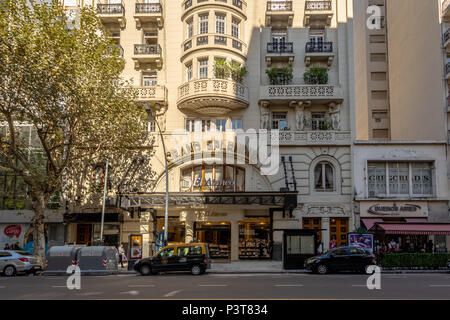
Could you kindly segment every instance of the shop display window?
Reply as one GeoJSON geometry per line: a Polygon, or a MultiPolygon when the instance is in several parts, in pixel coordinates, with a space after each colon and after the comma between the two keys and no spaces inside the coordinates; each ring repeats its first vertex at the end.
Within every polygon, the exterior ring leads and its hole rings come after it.
{"type": "Polygon", "coordinates": [[[271,229],[270,222],[270,218],[262,217],[255,218],[247,218],[243,221],[239,222],[239,259],[270,259],[271,246],[270,239],[271,229]]]}
{"type": "MultiPolygon", "coordinates": [[[[185,223],[178,218],[169,218],[168,221],[168,242],[179,242],[184,243],[185,241],[185,223]]],[[[157,232],[164,232],[164,217],[157,217],[157,232]]]]}
{"type": "Polygon", "coordinates": [[[210,256],[213,259],[230,259],[231,226],[229,222],[195,222],[195,237],[197,242],[208,243],[210,256]]]}

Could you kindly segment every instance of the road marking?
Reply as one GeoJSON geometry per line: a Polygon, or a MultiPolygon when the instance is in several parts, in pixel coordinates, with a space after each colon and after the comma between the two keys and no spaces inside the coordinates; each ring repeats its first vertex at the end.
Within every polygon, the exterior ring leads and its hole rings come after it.
{"type": "Polygon", "coordinates": [[[54,288],[67,288],[67,286],[51,286],[54,288]]]}
{"type": "Polygon", "coordinates": [[[6,288],[6,286],[0,286],[0,289],[2,289],[6,288]]]}
{"type": "Polygon", "coordinates": [[[132,287],[154,287],[156,286],[151,284],[149,285],[129,285],[127,286],[131,288],[132,287]]]}
{"type": "Polygon", "coordinates": [[[103,292],[90,292],[86,293],[81,293],[76,295],[82,296],[86,296],[99,295],[103,294],[103,292]]]}
{"type": "Polygon", "coordinates": [[[450,285],[428,285],[431,287],[450,287],[450,285]]]}
{"type": "Polygon", "coordinates": [[[303,287],[303,285],[301,284],[285,284],[287,285],[281,284],[282,285],[278,284],[280,285],[274,285],[277,287],[303,287]]]}
{"type": "Polygon", "coordinates": [[[178,290],[170,292],[167,294],[163,296],[165,297],[171,297],[175,295],[180,292],[181,292],[181,290],[178,290]]]}
{"type": "Polygon", "coordinates": [[[139,294],[139,291],[134,290],[132,291],[124,292],[120,292],[120,294],[124,294],[137,295],[139,294]]]}
{"type": "Polygon", "coordinates": [[[201,287],[225,287],[229,285],[224,284],[206,284],[204,285],[198,285],[201,287]]]}

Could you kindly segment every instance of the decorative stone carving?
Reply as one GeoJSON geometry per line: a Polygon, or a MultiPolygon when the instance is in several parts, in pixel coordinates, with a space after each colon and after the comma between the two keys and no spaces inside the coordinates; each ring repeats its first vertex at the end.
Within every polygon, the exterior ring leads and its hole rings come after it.
{"type": "Polygon", "coordinates": [[[331,119],[331,125],[333,130],[338,131],[340,130],[340,106],[342,105],[333,102],[329,104],[330,110],[329,108],[329,112],[331,119]]]}
{"type": "Polygon", "coordinates": [[[300,105],[300,102],[299,105],[295,107],[296,113],[296,129],[299,131],[303,131],[305,126],[305,118],[304,107],[300,105]]]}
{"type": "Polygon", "coordinates": [[[268,106],[269,106],[269,102],[265,101],[262,101],[260,105],[261,107],[261,129],[269,130],[270,129],[269,116],[270,114],[268,106]]]}
{"type": "Polygon", "coordinates": [[[331,206],[310,206],[306,208],[306,215],[311,215],[332,216],[344,216],[348,215],[346,211],[345,211],[343,207],[331,206]]]}
{"type": "Polygon", "coordinates": [[[157,120],[159,125],[162,132],[165,132],[166,128],[166,115],[167,107],[168,106],[164,105],[156,112],[156,120],[157,120]]]}

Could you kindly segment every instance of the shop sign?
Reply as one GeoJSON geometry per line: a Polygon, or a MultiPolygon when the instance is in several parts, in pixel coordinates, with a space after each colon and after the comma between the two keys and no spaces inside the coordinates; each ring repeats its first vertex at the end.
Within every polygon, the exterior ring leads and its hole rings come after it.
{"type": "Polygon", "coordinates": [[[23,249],[24,244],[24,237],[29,227],[29,224],[9,224],[11,225],[5,224],[7,225],[0,225],[0,250],[3,250],[6,244],[9,246],[16,245],[23,249]]]}
{"type": "Polygon", "coordinates": [[[378,216],[379,217],[388,216],[411,217],[427,217],[428,213],[427,203],[410,203],[392,202],[390,203],[361,203],[361,216],[364,217],[378,216]]]}
{"type": "Polygon", "coordinates": [[[9,237],[16,237],[18,238],[20,236],[22,229],[20,225],[8,225],[4,230],[4,234],[9,237]]]}

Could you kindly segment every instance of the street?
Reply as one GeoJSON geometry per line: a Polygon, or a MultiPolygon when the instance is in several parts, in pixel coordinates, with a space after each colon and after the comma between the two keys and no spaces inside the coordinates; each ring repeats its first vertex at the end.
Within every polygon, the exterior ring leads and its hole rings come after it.
{"type": "Polygon", "coordinates": [[[192,276],[188,274],[169,274],[145,277],[135,274],[125,274],[106,276],[81,276],[81,290],[68,290],[66,286],[67,276],[21,276],[12,278],[0,277],[0,300],[53,299],[69,300],[74,299],[225,299],[450,299],[450,274],[381,274],[381,290],[370,290],[365,286],[368,276],[359,274],[342,274],[316,275],[304,273],[302,274],[206,274],[202,276],[192,276]]]}

